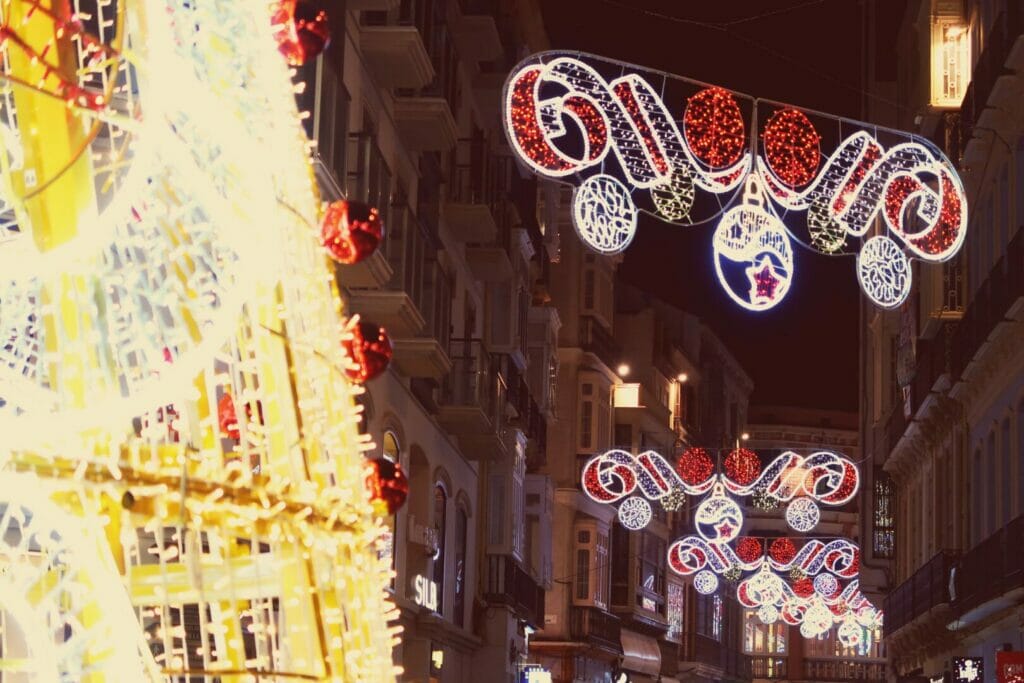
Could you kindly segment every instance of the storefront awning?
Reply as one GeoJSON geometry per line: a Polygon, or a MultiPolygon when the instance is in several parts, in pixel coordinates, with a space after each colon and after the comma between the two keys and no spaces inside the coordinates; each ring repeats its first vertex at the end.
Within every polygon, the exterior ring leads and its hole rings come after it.
{"type": "Polygon", "coordinates": [[[660,649],[656,639],[633,632],[622,628],[620,637],[623,650],[622,668],[640,673],[656,676],[660,673],[661,661],[660,649]]]}

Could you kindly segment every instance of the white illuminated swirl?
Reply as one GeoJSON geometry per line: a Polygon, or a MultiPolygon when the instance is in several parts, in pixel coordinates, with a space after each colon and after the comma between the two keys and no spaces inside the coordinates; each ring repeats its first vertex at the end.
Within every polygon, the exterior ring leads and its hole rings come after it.
{"type": "Polygon", "coordinates": [[[788,506],[785,515],[786,520],[790,527],[799,532],[807,532],[813,529],[818,523],[820,519],[820,511],[817,505],[812,499],[805,497],[794,499],[788,506]]]}
{"type": "Polygon", "coordinates": [[[857,272],[860,285],[866,296],[879,306],[888,309],[895,308],[902,304],[910,293],[912,282],[912,272],[909,260],[896,242],[885,236],[875,236],[865,242],[857,258],[857,272]]]}
{"type": "Polygon", "coordinates": [[[599,174],[586,179],[575,192],[573,199],[573,211],[574,225],[579,236],[590,247],[601,254],[615,254],[624,251],[630,244],[635,234],[637,223],[637,209],[627,189],[620,181],[609,175],[599,174]]]}
{"type": "Polygon", "coordinates": [[[694,587],[697,592],[704,595],[708,595],[713,593],[717,590],[719,583],[717,576],[711,570],[702,570],[695,575],[693,582],[694,587]]]}
{"type": "Polygon", "coordinates": [[[621,504],[618,510],[618,518],[621,524],[626,528],[633,531],[639,530],[645,528],[652,518],[652,510],[651,506],[645,499],[635,496],[626,499],[621,504]]]}

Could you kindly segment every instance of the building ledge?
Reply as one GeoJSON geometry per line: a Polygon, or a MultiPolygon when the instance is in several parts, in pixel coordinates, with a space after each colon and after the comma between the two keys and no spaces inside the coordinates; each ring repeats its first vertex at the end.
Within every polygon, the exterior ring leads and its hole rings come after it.
{"type": "Polygon", "coordinates": [[[401,96],[394,99],[394,117],[402,140],[414,151],[448,151],[457,144],[458,129],[447,100],[441,97],[425,96],[401,96]]]}
{"type": "Polygon", "coordinates": [[[407,377],[428,378],[440,380],[450,372],[452,364],[447,354],[438,341],[431,337],[418,337],[416,338],[397,338],[392,340],[393,348],[393,361],[396,368],[399,372],[407,377]]]}
{"type": "Polygon", "coordinates": [[[413,26],[360,26],[360,49],[365,59],[369,70],[378,84],[388,89],[395,88],[422,88],[434,79],[434,70],[418,29],[413,26]]]}
{"type": "Polygon", "coordinates": [[[425,325],[425,320],[407,293],[403,291],[375,290],[351,290],[349,294],[349,305],[353,313],[358,313],[366,319],[384,327],[392,339],[412,337],[420,333],[425,325]]]}

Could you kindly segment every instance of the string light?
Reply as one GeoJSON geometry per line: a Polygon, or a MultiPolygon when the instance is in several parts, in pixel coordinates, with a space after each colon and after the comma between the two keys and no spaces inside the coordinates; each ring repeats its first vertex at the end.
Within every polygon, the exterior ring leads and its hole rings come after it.
{"type": "Polygon", "coordinates": [[[684,451],[677,463],[676,469],[684,482],[690,485],[695,486],[708,480],[714,471],[714,464],[705,449],[694,447],[684,451]]]}
{"type": "Polygon", "coordinates": [[[749,563],[753,563],[762,557],[763,549],[762,543],[758,539],[751,537],[741,537],[737,543],[736,549],[736,553],[738,557],[745,562],[749,563]]]}
{"type": "Polygon", "coordinates": [[[747,486],[757,479],[761,473],[761,464],[757,454],[747,448],[736,448],[729,453],[724,462],[724,467],[726,475],[731,481],[741,486],[747,486]]]}
{"type": "Polygon", "coordinates": [[[753,492],[751,501],[752,505],[759,510],[765,512],[769,512],[777,508],[779,504],[779,500],[768,493],[766,488],[758,488],[753,492]]]}
{"type": "Polygon", "coordinates": [[[683,119],[686,140],[696,157],[712,168],[721,168],[729,166],[738,161],[746,145],[745,126],[743,116],[733,95],[722,88],[710,87],[699,92],[688,100],[683,119]]]}
{"type": "Polygon", "coordinates": [[[772,541],[768,549],[768,555],[776,562],[780,565],[789,565],[793,560],[796,555],[797,550],[792,540],[783,536],[772,541]]]}
{"type": "Polygon", "coordinates": [[[765,157],[769,168],[783,183],[792,188],[802,187],[811,181],[815,176],[820,163],[820,137],[813,125],[803,112],[792,108],[785,108],[775,112],[767,122],[762,136],[764,141],[765,157]]]}
{"type": "Polygon", "coordinates": [[[718,589],[719,581],[716,575],[712,572],[708,570],[702,570],[695,575],[693,582],[694,587],[697,592],[703,595],[708,595],[712,594],[718,589]]]}
{"type": "Polygon", "coordinates": [[[607,254],[621,253],[629,246],[635,234],[637,223],[637,210],[628,191],[622,183],[612,176],[603,174],[598,174],[587,179],[575,192],[573,198],[573,224],[580,238],[591,248],[598,253],[607,254]]]}
{"type": "Polygon", "coordinates": [[[761,622],[768,625],[774,624],[779,619],[780,615],[779,610],[773,605],[763,605],[758,609],[757,614],[758,617],[761,622]]]}
{"type": "Polygon", "coordinates": [[[633,531],[637,531],[645,528],[652,518],[652,509],[649,503],[645,499],[635,496],[626,499],[619,506],[617,515],[620,523],[627,529],[633,531]]]}
{"type": "Polygon", "coordinates": [[[811,531],[817,524],[820,519],[820,511],[818,507],[812,499],[805,497],[794,499],[787,507],[785,515],[787,523],[790,527],[796,531],[804,533],[811,531]]]}
{"type": "Polygon", "coordinates": [[[901,305],[910,294],[912,282],[912,270],[908,259],[896,243],[886,236],[878,235],[866,241],[857,257],[857,272],[862,291],[874,303],[883,309],[892,309],[901,305]]]}
{"type": "Polygon", "coordinates": [[[813,581],[813,586],[816,593],[827,598],[832,596],[839,588],[839,583],[835,576],[827,572],[824,572],[817,575],[813,581]]]}
{"type": "Polygon", "coordinates": [[[676,488],[672,488],[670,491],[660,498],[660,502],[663,508],[667,512],[674,512],[680,510],[686,502],[686,496],[682,489],[676,488]]]}
{"type": "Polygon", "coordinates": [[[356,264],[368,257],[377,249],[383,237],[384,228],[377,209],[361,202],[345,200],[337,200],[328,206],[321,221],[321,242],[332,258],[339,263],[346,265],[356,264]]]}

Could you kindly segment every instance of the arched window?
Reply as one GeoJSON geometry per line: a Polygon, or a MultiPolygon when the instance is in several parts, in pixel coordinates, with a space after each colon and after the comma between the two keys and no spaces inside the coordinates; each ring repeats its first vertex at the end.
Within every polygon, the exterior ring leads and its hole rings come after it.
{"type": "Polygon", "coordinates": [[[382,456],[388,460],[395,463],[399,463],[401,453],[398,438],[394,431],[388,430],[384,432],[382,440],[382,456]]]}
{"type": "Polygon", "coordinates": [[[437,541],[437,550],[433,563],[433,580],[437,587],[438,605],[438,612],[443,611],[444,595],[445,554],[447,501],[448,497],[443,483],[439,482],[435,484],[434,495],[434,525],[437,541]]]}
{"type": "MultiPolygon", "coordinates": [[[[391,515],[384,521],[387,530],[381,544],[379,553],[381,558],[389,557],[389,563],[393,570],[395,565],[394,543],[396,531],[396,515],[391,515]]],[[[381,442],[382,446],[382,457],[393,463],[400,463],[401,455],[400,443],[394,431],[388,430],[384,432],[381,442]]],[[[392,578],[392,587],[396,579],[392,578]]]]}

